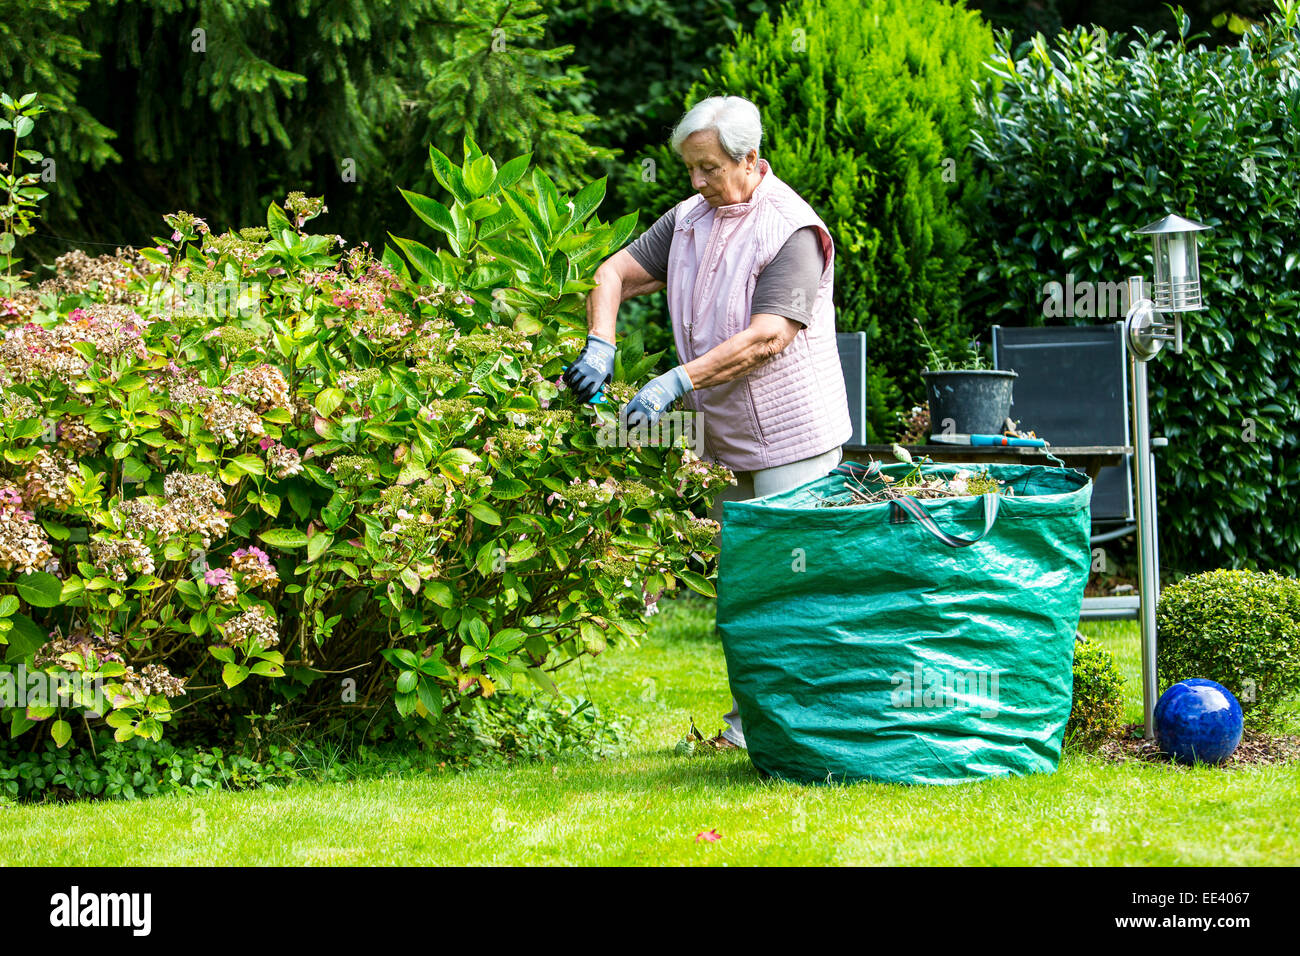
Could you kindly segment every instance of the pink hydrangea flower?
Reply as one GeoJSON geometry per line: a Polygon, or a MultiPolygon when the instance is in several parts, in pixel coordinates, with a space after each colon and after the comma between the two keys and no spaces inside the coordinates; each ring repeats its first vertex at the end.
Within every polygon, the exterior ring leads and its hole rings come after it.
{"type": "Polygon", "coordinates": [[[237,549],[232,555],[232,559],[236,559],[248,555],[255,557],[263,566],[268,567],[272,565],[266,552],[255,546],[237,549]]]}

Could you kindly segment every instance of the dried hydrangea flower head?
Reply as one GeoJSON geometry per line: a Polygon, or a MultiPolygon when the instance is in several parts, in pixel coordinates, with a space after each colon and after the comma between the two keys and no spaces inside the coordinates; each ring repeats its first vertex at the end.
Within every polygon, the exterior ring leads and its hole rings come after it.
{"type": "Polygon", "coordinates": [[[254,405],[259,414],[264,414],[273,408],[280,408],[291,412],[293,407],[288,383],[282,371],[274,365],[262,364],[257,366],[243,369],[231,376],[223,390],[226,395],[234,395],[245,399],[254,405]]]}
{"type": "Polygon", "coordinates": [[[226,645],[234,647],[248,646],[254,652],[267,649],[279,643],[276,618],[262,605],[257,605],[249,610],[233,617],[222,625],[226,645]]]}
{"type": "Polygon", "coordinates": [[[127,580],[129,572],[133,571],[143,575],[152,575],[155,569],[154,557],[150,548],[140,539],[130,536],[120,539],[97,537],[90,542],[91,562],[108,576],[119,583],[123,583],[127,580]]]}
{"type": "Polygon", "coordinates": [[[303,470],[300,453],[295,449],[291,449],[272,439],[265,438],[260,441],[259,446],[266,454],[267,470],[278,479],[283,479],[299,473],[303,470]]]}
{"type": "Polygon", "coordinates": [[[169,698],[185,694],[184,681],[175,677],[161,664],[153,663],[144,666],[141,673],[137,673],[133,666],[128,665],[124,674],[118,678],[124,693],[114,698],[114,706],[142,700],[154,695],[162,695],[169,698]]]}
{"type": "Polygon", "coordinates": [[[80,477],[80,472],[75,460],[61,453],[54,453],[42,447],[30,462],[24,474],[22,496],[27,505],[32,508],[46,506],[57,509],[66,509],[74,503],[74,496],[68,484],[69,477],[80,477]]]}
{"type": "Polygon", "coordinates": [[[166,496],[165,510],[169,513],[169,519],[178,529],[187,533],[198,533],[206,549],[215,537],[225,534],[234,515],[224,509],[225,503],[224,493],[219,483],[212,477],[200,474],[175,472],[166,476],[164,480],[164,492],[166,496]]]}
{"type": "Polygon", "coordinates": [[[23,499],[16,486],[0,480],[0,569],[17,571],[23,574],[42,569],[53,560],[52,549],[42,525],[34,520],[34,512],[24,507],[23,499]]]}
{"type": "Polygon", "coordinates": [[[266,434],[259,415],[250,408],[219,398],[207,404],[202,413],[205,427],[216,439],[224,444],[237,445],[249,439],[266,434]]]}
{"type": "Polygon", "coordinates": [[[254,546],[235,550],[231,557],[231,569],[243,575],[245,585],[250,588],[265,587],[275,587],[280,581],[277,571],[266,552],[254,546]]]}
{"type": "Polygon", "coordinates": [[[99,434],[85,424],[83,420],[65,415],[60,418],[56,425],[56,438],[58,446],[66,450],[75,456],[86,456],[95,454],[104,443],[99,434]]]}

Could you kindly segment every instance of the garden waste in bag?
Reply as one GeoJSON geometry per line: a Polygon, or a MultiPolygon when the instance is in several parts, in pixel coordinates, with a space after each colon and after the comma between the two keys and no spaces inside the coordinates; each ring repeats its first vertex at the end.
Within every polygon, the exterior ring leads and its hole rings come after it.
{"type": "Polygon", "coordinates": [[[822,503],[849,500],[851,484],[881,487],[885,474],[896,480],[920,467],[922,475],[953,476],[960,465],[844,463],[829,475],[785,492],[724,505],[718,580],[718,627],[750,757],[757,768],[775,777],[800,782],[878,781],[908,783],[947,783],[1056,770],[1071,705],[1074,637],[1090,563],[1090,479],[1068,468],[1007,464],[980,465],[1000,484],[999,493],[836,507],[822,503]]]}

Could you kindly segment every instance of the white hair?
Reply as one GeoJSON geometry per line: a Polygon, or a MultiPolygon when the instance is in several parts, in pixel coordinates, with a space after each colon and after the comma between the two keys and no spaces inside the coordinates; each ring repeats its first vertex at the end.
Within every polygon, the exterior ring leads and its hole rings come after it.
{"type": "Polygon", "coordinates": [[[680,155],[683,142],[695,132],[716,130],[721,148],[734,162],[740,162],[752,150],[757,151],[762,137],[762,124],[758,108],[754,103],[740,96],[714,96],[702,100],[685,113],[671,135],[670,145],[680,155]]]}

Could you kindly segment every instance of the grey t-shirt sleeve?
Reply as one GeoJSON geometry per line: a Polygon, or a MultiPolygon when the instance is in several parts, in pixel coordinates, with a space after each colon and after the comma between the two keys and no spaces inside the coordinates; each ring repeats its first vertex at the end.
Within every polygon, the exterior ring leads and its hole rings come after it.
{"type": "Polygon", "coordinates": [[[666,282],[670,248],[675,225],[675,207],[670,209],[640,236],[626,247],[630,255],[657,281],[666,282]]]}
{"type": "Polygon", "coordinates": [[[751,314],[764,313],[778,314],[799,322],[807,327],[812,321],[812,309],[824,267],[825,258],[815,225],[797,229],[758,276],[751,304],[751,314]]]}

